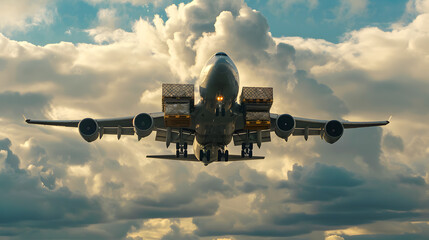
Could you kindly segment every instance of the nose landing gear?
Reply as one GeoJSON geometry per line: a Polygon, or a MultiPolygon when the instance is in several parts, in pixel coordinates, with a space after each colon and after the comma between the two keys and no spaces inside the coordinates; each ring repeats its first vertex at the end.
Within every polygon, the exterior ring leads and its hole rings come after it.
{"type": "MultiPolygon", "coordinates": [[[[205,150],[207,151],[201,150],[200,151],[200,161],[209,162],[210,160],[210,150],[205,150]]],[[[205,164],[206,165],[209,163],[205,164]]]]}

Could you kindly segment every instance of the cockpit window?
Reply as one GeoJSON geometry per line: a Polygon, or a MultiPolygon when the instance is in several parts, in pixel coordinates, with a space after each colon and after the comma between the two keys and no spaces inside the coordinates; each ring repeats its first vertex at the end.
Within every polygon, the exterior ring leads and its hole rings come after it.
{"type": "Polygon", "coordinates": [[[216,56],[227,56],[227,54],[223,52],[219,52],[214,55],[216,56]]]}

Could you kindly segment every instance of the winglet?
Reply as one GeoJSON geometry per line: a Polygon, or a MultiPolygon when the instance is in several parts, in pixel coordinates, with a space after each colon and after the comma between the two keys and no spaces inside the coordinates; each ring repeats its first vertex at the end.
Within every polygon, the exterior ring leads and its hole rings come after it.
{"type": "Polygon", "coordinates": [[[30,121],[30,119],[27,119],[24,114],[22,115],[26,123],[29,123],[30,121]]]}

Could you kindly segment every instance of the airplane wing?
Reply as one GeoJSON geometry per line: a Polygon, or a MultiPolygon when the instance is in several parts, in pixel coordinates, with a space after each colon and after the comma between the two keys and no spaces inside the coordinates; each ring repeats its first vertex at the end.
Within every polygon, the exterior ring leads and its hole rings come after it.
{"type": "MultiPolygon", "coordinates": [[[[257,143],[259,147],[262,143],[271,141],[271,137],[270,132],[276,131],[276,120],[280,115],[271,113],[270,116],[271,127],[268,129],[264,129],[259,131],[253,130],[245,130],[243,125],[236,124],[236,126],[239,126],[235,131],[233,135],[234,145],[240,145],[250,143],[257,143]]],[[[323,120],[311,119],[299,117],[293,117],[295,123],[295,127],[289,136],[304,136],[305,140],[310,136],[322,136],[325,130],[325,127],[329,120],[323,120]]],[[[360,122],[342,121],[338,121],[344,129],[347,129],[369,127],[381,126],[389,124],[389,120],[387,121],[376,121],[360,122]]],[[[244,122],[244,119],[239,119],[237,123],[240,122],[244,122]]],[[[332,143],[339,139],[337,139],[329,142],[332,143]]],[[[287,139],[289,135],[283,138],[287,139]]]]}
{"type": "MultiPolygon", "coordinates": [[[[304,135],[304,131],[307,127],[310,131],[309,135],[320,135],[320,132],[329,121],[330,120],[323,120],[311,119],[299,117],[294,117],[295,121],[295,129],[292,135],[304,135]]],[[[382,126],[391,123],[387,120],[388,121],[376,121],[360,122],[342,121],[338,121],[343,125],[344,129],[359,128],[367,127],[382,126]]],[[[271,122],[271,131],[275,130],[276,119],[278,118],[279,114],[270,114],[271,122]]]]}
{"type": "MultiPolygon", "coordinates": [[[[118,135],[118,139],[122,135],[134,135],[135,133],[133,124],[133,120],[135,116],[131,116],[127,117],[111,118],[98,119],[94,119],[97,123],[100,128],[100,138],[105,134],[118,135]]],[[[80,120],[41,120],[25,119],[25,122],[29,124],[44,125],[54,126],[73,127],[78,127],[80,120]]],[[[153,118],[155,131],[164,129],[164,115],[163,111],[158,113],[148,113],[153,118]]]]}
{"type": "MultiPolygon", "coordinates": [[[[194,154],[189,154],[186,158],[182,156],[177,157],[176,155],[151,155],[145,156],[148,158],[153,158],[169,160],[184,161],[188,161],[199,162],[195,156],[194,154]]],[[[228,157],[228,161],[236,161],[255,160],[260,160],[266,158],[262,156],[254,156],[251,158],[247,157],[243,157],[240,155],[229,155],[228,157]]],[[[215,161],[213,162],[217,162],[219,161],[215,161]]],[[[224,161],[220,161],[218,162],[222,162],[224,161]]]]}

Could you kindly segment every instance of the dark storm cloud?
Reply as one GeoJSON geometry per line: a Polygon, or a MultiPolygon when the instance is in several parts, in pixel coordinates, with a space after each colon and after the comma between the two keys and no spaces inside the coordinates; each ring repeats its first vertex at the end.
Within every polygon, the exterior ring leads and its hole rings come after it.
{"type": "Polygon", "coordinates": [[[11,143],[9,139],[0,140],[0,150],[7,150],[6,165],[6,169],[0,170],[0,189],[2,189],[2,196],[0,199],[0,228],[11,229],[12,233],[15,228],[54,228],[66,226],[82,226],[93,223],[103,222],[106,218],[99,201],[96,199],[91,199],[81,195],[74,194],[66,187],[62,187],[54,191],[43,188],[38,177],[32,176],[23,169],[19,168],[20,159],[10,150],[11,143]],[[8,171],[7,166],[8,166],[14,171],[8,171]]]}
{"type": "MultiPolygon", "coordinates": [[[[406,177],[388,178],[369,175],[361,175],[350,171],[344,168],[320,163],[302,166],[296,165],[288,173],[288,180],[280,181],[267,180],[264,184],[269,187],[255,190],[256,194],[262,194],[263,198],[256,198],[252,205],[253,209],[258,209],[259,215],[236,212],[218,212],[219,217],[194,218],[194,224],[198,227],[197,234],[202,236],[219,235],[278,236],[293,236],[308,233],[315,229],[324,230],[342,228],[381,221],[390,220],[404,221],[420,219],[426,215],[417,211],[421,209],[429,209],[428,198],[424,192],[425,186],[418,177],[406,177]],[[300,205],[303,210],[296,212],[289,208],[289,204],[300,205]],[[244,227],[232,227],[234,223],[244,227]]],[[[249,171],[245,168],[240,170],[241,173],[249,171]]],[[[241,177],[241,181],[247,181],[247,177],[241,177]]],[[[239,181],[234,184],[239,187],[239,181]]]]}
{"type": "Polygon", "coordinates": [[[22,120],[22,114],[26,114],[26,116],[38,117],[42,117],[44,112],[48,106],[49,100],[50,102],[50,97],[39,93],[26,93],[12,92],[9,91],[0,93],[0,118],[7,118],[15,120],[22,120]]]}
{"type": "MultiPolygon", "coordinates": [[[[203,172],[197,175],[196,180],[190,181],[188,177],[183,177],[178,180],[174,189],[170,192],[159,192],[151,197],[147,196],[143,196],[129,203],[124,207],[118,210],[117,215],[121,218],[131,219],[140,218],[174,218],[213,215],[217,210],[219,205],[215,198],[216,194],[227,196],[231,195],[232,191],[231,187],[225,184],[223,180],[212,175],[203,172]]],[[[157,191],[158,187],[156,183],[150,183],[146,182],[145,186],[157,191]]]]}
{"type": "Polygon", "coordinates": [[[199,239],[197,235],[191,234],[182,233],[180,229],[177,225],[174,224],[170,226],[170,232],[169,232],[160,239],[163,240],[194,240],[199,239]]]}
{"type": "Polygon", "coordinates": [[[325,165],[320,163],[316,163],[313,168],[304,168],[295,164],[292,171],[288,171],[288,181],[283,181],[279,183],[279,189],[285,188],[290,191],[292,197],[292,201],[300,202],[313,201],[330,201],[337,198],[346,196],[350,194],[349,192],[352,191],[353,187],[361,185],[363,181],[355,177],[353,173],[346,170],[346,169],[325,165]]]}
{"type": "Polygon", "coordinates": [[[383,144],[385,148],[391,151],[395,151],[402,152],[404,151],[404,144],[402,139],[400,136],[396,136],[390,133],[388,133],[384,136],[383,140],[383,144]]]}

